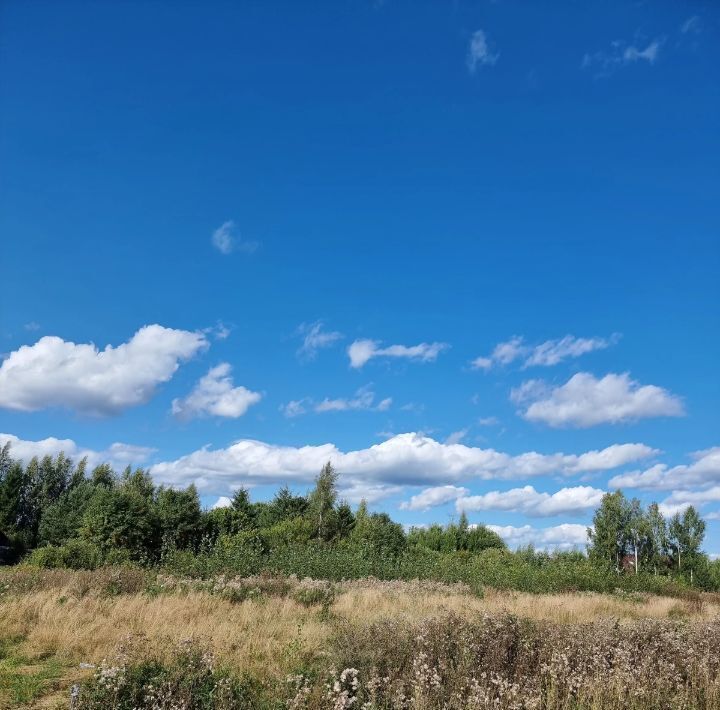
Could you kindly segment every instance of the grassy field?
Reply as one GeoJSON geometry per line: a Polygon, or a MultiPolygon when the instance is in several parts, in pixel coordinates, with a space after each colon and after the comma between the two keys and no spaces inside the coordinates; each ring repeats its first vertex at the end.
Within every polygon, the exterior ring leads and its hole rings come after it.
{"type": "Polygon", "coordinates": [[[0,707],[69,707],[70,687],[82,683],[78,708],[254,708],[677,708],[720,708],[720,595],[689,594],[683,599],[624,593],[605,595],[586,593],[536,595],[487,589],[482,596],[462,585],[366,580],[335,584],[283,577],[199,581],[160,576],[137,569],[102,569],[90,572],[17,568],[0,574],[0,707]]]}

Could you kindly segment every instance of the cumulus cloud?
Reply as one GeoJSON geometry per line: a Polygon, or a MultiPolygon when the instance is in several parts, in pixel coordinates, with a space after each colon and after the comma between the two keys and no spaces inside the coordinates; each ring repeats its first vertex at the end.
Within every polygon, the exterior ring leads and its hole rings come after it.
{"type": "Polygon", "coordinates": [[[521,527],[489,525],[487,527],[500,535],[509,547],[514,548],[531,544],[540,549],[551,549],[568,550],[587,545],[587,527],[583,525],[565,523],[556,526],[541,528],[537,528],[527,525],[521,527]]]}
{"type": "Polygon", "coordinates": [[[470,491],[466,488],[449,485],[427,488],[420,493],[411,497],[409,501],[405,501],[400,504],[400,508],[404,510],[418,511],[426,511],[433,507],[439,506],[466,496],[470,491]]]}
{"type": "Polygon", "coordinates": [[[582,68],[596,70],[596,76],[608,76],[618,68],[640,62],[644,62],[652,66],[657,61],[660,50],[665,40],[663,37],[657,37],[642,47],[619,40],[613,41],[609,49],[585,54],[582,63],[582,68]]]}
{"type": "Polygon", "coordinates": [[[588,486],[566,487],[552,494],[537,491],[532,485],[505,491],[493,491],[481,495],[458,497],[456,501],[457,511],[487,511],[491,510],[521,513],[531,517],[548,517],[569,514],[577,514],[598,507],[605,492],[588,486]]]}
{"type": "Polygon", "coordinates": [[[385,398],[376,403],[376,396],[370,387],[366,386],[358,389],[353,397],[347,398],[326,398],[316,403],[312,398],[305,398],[301,400],[292,400],[280,408],[286,417],[292,418],[312,411],[319,413],[349,411],[387,411],[392,404],[392,398],[385,398]]]}
{"type": "Polygon", "coordinates": [[[361,339],[353,342],[349,347],[347,352],[350,359],[351,368],[361,368],[371,359],[379,357],[402,358],[424,362],[435,361],[440,353],[447,349],[450,345],[438,342],[430,343],[422,343],[413,346],[393,345],[386,347],[380,347],[380,341],[361,339]]]}
{"type": "Polygon", "coordinates": [[[672,494],[660,503],[659,507],[663,515],[670,516],[678,512],[682,512],[691,505],[697,508],[700,508],[709,503],[716,502],[720,502],[720,484],[707,489],[690,491],[691,490],[681,490],[673,491],[672,494]]]}
{"type": "Polygon", "coordinates": [[[605,423],[618,423],[651,417],[684,415],[684,408],[681,399],[660,387],[652,385],[642,386],[626,374],[609,374],[599,380],[589,373],[577,373],[562,386],[551,388],[541,381],[532,380],[511,391],[511,401],[520,404],[530,404],[520,413],[526,420],[541,422],[554,427],[569,427],[584,428],[605,423]]]}
{"type": "Polygon", "coordinates": [[[255,241],[244,241],[237,233],[236,226],[234,220],[230,220],[225,222],[213,232],[211,240],[214,247],[222,254],[228,255],[234,252],[240,252],[251,253],[257,250],[259,243],[255,241]]]}
{"type": "Polygon", "coordinates": [[[535,345],[525,344],[523,336],[513,336],[510,340],[497,344],[489,356],[479,357],[471,362],[471,366],[475,369],[489,370],[495,366],[507,365],[520,359],[524,361],[523,367],[556,365],[567,359],[576,358],[584,354],[597,350],[605,349],[618,341],[619,335],[615,334],[609,338],[594,337],[590,338],[581,338],[570,335],[557,339],[551,339],[535,345]]]}
{"type": "Polygon", "coordinates": [[[469,72],[474,74],[479,66],[491,66],[495,64],[499,57],[499,53],[493,53],[490,49],[488,39],[486,34],[481,28],[472,34],[470,41],[466,60],[469,72]]]}
{"type": "Polygon", "coordinates": [[[609,485],[615,488],[636,488],[650,490],[667,490],[676,489],[685,490],[692,488],[712,485],[720,482],[720,447],[713,447],[708,449],[695,452],[690,455],[694,462],[688,465],[680,465],[669,467],[665,464],[657,464],[643,471],[634,471],[615,476],[610,480],[609,485]]]}
{"type": "Polygon", "coordinates": [[[26,462],[35,457],[41,458],[48,455],[53,457],[62,452],[77,462],[83,458],[88,458],[88,465],[92,467],[104,462],[108,462],[116,468],[121,469],[130,464],[135,465],[143,464],[157,449],[117,442],[110,445],[107,449],[99,451],[81,447],[72,439],[61,439],[50,437],[40,440],[24,440],[12,434],[0,433],[0,449],[10,442],[10,454],[12,458],[26,462]]]}
{"type": "Polygon", "coordinates": [[[373,504],[379,501],[402,492],[403,488],[397,485],[377,483],[368,483],[360,479],[352,480],[343,477],[340,481],[338,493],[340,499],[356,505],[362,501],[364,501],[369,504],[373,504]]]}
{"type": "Polygon", "coordinates": [[[212,506],[211,509],[229,508],[232,504],[232,500],[226,496],[220,496],[212,506]]]}
{"type": "Polygon", "coordinates": [[[204,334],[168,328],[157,325],[148,325],[138,330],[129,341],[116,347],[108,345],[101,351],[93,344],[78,344],[53,336],[45,336],[30,346],[23,346],[9,355],[0,366],[0,407],[21,411],[35,411],[51,407],[64,407],[73,409],[82,414],[100,416],[117,414],[127,408],[146,403],[153,395],[158,385],[170,380],[182,362],[191,358],[209,345],[204,334]]]}
{"type": "Polygon", "coordinates": [[[259,393],[251,391],[242,386],[234,386],[233,380],[231,376],[231,364],[224,362],[210,369],[207,374],[200,379],[190,394],[185,398],[172,400],[172,414],[181,419],[189,419],[200,416],[209,415],[230,418],[237,418],[245,414],[250,406],[260,401],[263,396],[259,393]]]}
{"type": "Polygon", "coordinates": [[[607,470],[644,458],[655,451],[641,444],[625,444],[579,455],[558,453],[549,455],[531,452],[515,456],[490,449],[484,449],[457,444],[444,444],[417,433],[407,433],[394,436],[381,443],[359,450],[344,452],[332,444],[296,447],[280,446],[253,440],[240,440],[223,449],[204,448],[177,459],[156,464],[152,469],[153,475],[161,482],[177,485],[186,485],[192,482],[218,490],[227,490],[229,486],[263,483],[311,482],[325,463],[330,460],[341,474],[345,485],[367,486],[371,484],[435,486],[459,483],[470,479],[493,480],[508,480],[555,474],[570,476],[590,471],[607,470]]]}
{"type": "Polygon", "coordinates": [[[315,359],[320,350],[331,346],[343,337],[342,333],[335,331],[323,331],[323,321],[316,321],[313,323],[303,324],[298,328],[298,332],[301,336],[303,341],[301,346],[297,351],[297,355],[300,359],[309,360],[315,359]]]}

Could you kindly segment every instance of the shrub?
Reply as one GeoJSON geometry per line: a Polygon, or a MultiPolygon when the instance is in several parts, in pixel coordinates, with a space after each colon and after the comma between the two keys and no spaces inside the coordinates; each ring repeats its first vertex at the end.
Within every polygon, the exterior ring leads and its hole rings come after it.
{"type": "Polygon", "coordinates": [[[112,663],[104,662],[90,679],[76,689],[74,707],[79,710],[158,710],[175,708],[187,710],[233,710],[237,708],[259,708],[263,704],[259,685],[232,676],[217,665],[212,654],[192,640],[185,641],[163,656],[146,650],[141,640],[136,639],[129,650],[122,649],[112,663]]]}
{"type": "Polygon", "coordinates": [[[63,565],[69,568],[79,570],[94,570],[103,563],[101,550],[95,545],[87,540],[77,539],[71,539],[64,545],[59,548],[63,565]]]}
{"type": "Polygon", "coordinates": [[[35,567],[46,569],[59,568],[64,566],[64,562],[61,548],[53,546],[48,546],[37,548],[30,553],[25,559],[26,564],[35,567]]]}
{"type": "Polygon", "coordinates": [[[335,599],[336,593],[334,586],[327,582],[309,579],[304,579],[295,589],[292,594],[294,600],[305,606],[321,605],[328,609],[335,599]]]}

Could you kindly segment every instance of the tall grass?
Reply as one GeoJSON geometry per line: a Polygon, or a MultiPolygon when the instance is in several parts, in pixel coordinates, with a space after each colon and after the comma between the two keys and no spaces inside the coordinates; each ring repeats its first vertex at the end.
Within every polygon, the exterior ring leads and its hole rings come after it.
{"type": "MultiPolygon", "coordinates": [[[[586,592],[541,595],[487,588],[482,596],[464,582],[380,580],[316,581],[281,575],[194,577],[157,574],[132,567],[80,572],[19,567],[0,574],[0,632],[31,665],[38,658],[64,669],[64,708],[73,682],[80,685],[76,708],[258,708],[353,708],[380,709],[541,708],[571,710],[609,708],[720,708],[720,599],[705,593],[682,599],[618,591],[610,595],[586,592]],[[80,662],[95,666],[94,670],[79,671],[80,662]]],[[[0,708],[8,697],[0,687],[0,708]]]]}

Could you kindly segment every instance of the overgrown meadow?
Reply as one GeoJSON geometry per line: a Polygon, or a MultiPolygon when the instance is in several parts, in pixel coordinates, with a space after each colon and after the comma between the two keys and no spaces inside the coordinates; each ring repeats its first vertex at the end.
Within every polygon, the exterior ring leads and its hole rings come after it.
{"type": "Polygon", "coordinates": [[[328,463],[306,496],[282,488],[271,502],[255,502],[240,488],[229,507],[203,512],[195,489],[156,488],[146,471],[128,469],[118,476],[106,465],[90,472],[61,456],[23,464],[12,460],[6,448],[0,458],[0,509],[7,565],[0,576],[0,707],[143,708],[449,708],[720,708],[720,564],[703,554],[704,522],[692,507],[667,521],[653,504],[646,510],[620,493],[608,494],[595,515],[587,551],[545,552],[528,548],[511,552],[494,532],[461,516],[456,523],[406,531],[386,514],[372,513],[364,503],[354,510],[337,496],[337,474],[328,463]]]}

